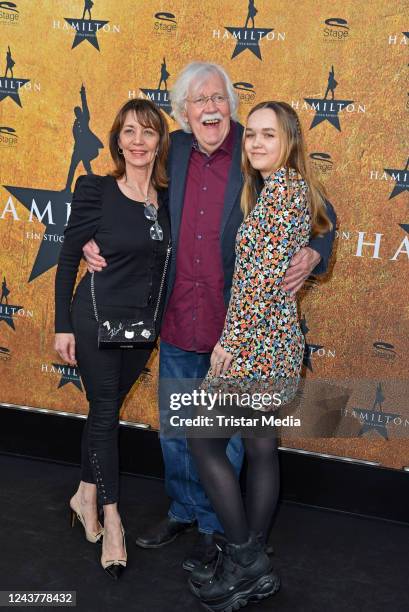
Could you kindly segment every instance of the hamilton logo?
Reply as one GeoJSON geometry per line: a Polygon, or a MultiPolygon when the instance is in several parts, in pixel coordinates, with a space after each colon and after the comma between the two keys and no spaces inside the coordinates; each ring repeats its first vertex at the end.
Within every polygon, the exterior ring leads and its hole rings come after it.
{"type": "Polygon", "coordinates": [[[329,71],[326,91],[323,98],[304,98],[305,102],[316,112],[315,116],[311,124],[310,129],[314,128],[322,122],[327,121],[339,131],[341,131],[340,123],[338,115],[342,110],[353,104],[354,100],[343,100],[335,98],[335,90],[338,85],[338,82],[335,78],[335,73],[334,66],[331,66],[331,70],[329,71]],[[331,98],[327,99],[330,94],[331,98]]]}
{"type": "Polygon", "coordinates": [[[5,275],[4,275],[1,287],[0,310],[0,322],[3,321],[12,329],[15,331],[15,326],[13,316],[20,311],[20,313],[23,309],[23,306],[13,305],[9,303],[10,290],[7,283],[5,275]]]}
{"type": "Polygon", "coordinates": [[[50,367],[48,364],[42,364],[41,370],[43,372],[60,375],[61,376],[57,389],[61,388],[70,383],[72,383],[79,391],[83,392],[83,389],[81,381],[79,372],[77,368],[66,364],[52,363],[50,367]]]}
{"type": "Polygon", "coordinates": [[[384,172],[388,174],[396,183],[389,197],[389,200],[402,193],[405,191],[409,191],[409,158],[408,158],[405,166],[402,170],[396,169],[384,169],[384,172]]]}
{"type": "MultiPolygon", "coordinates": [[[[71,189],[75,171],[81,162],[87,174],[92,174],[91,161],[99,155],[99,149],[103,148],[102,142],[89,128],[90,116],[85,88],[83,84],[80,90],[81,106],[74,107],[74,120],[72,129],[74,144],[65,187],[61,191],[53,190],[29,188],[4,185],[5,189],[19,200],[30,213],[29,221],[33,221],[34,216],[46,227],[43,235],[37,235],[32,232],[26,232],[26,239],[40,239],[41,243],[29,278],[30,282],[56,265],[63,240],[64,229],[68,221],[72,197],[71,189]]],[[[10,198],[8,204],[3,212],[2,218],[6,213],[10,213],[17,220],[17,213],[10,198]]]]}
{"type": "Polygon", "coordinates": [[[168,71],[165,57],[164,57],[161,65],[158,86],[156,89],[140,88],[140,89],[147,98],[152,101],[160,108],[164,111],[170,116],[172,111],[170,102],[169,98],[168,85],[168,80],[171,75],[168,71]]]}
{"type": "Polygon", "coordinates": [[[351,411],[352,415],[359,418],[362,424],[361,428],[358,434],[359,438],[369,431],[373,431],[377,433],[386,440],[388,440],[387,426],[391,421],[400,423],[401,419],[399,414],[397,414],[383,411],[383,404],[385,400],[384,392],[382,388],[382,384],[379,382],[376,388],[375,397],[373,402],[372,409],[368,409],[357,407],[352,408],[351,411]]]}
{"type": "Polygon", "coordinates": [[[20,88],[30,81],[30,79],[22,78],[18,78],[14,76],[14,67],[16,63],[12,55],[10,46],[9,45],[6,54],[6,66],[4,74],[4,77],[0,78],[0,101],[4,100],[5,98],[10,97],[18,106],[22,107],[19,92],[20,94],[20,88]]]}
{"type": "MultiPolygon", "coordinates": [[[[236,26],[225,26],[226,32],[221,36],[220,30],[213,30],[213,38],[222,38],[223,40],[230,39],[235,40],[236,44],[231,57],[233,59],[245,51],[248,50],[256,56],[260,60],[262,60],[260,46],[260,42],[264,37],[268,40],[273,40],[277,37],[273,28],[255,28],[255,18],[258,12],[254,0],[249,0],[247,16],[245,22],[244,27],[236,26]]],[[[285,40],[285,33],[278,33],[277,40],[285,40]]]]}
{"type": "Polygon", "coordinates": [[[110,22],[109,21],[99,20],[92,20],[92,10],[95,3],[91,0],[84,0],[84,5],[82,17],[80,19],[76,18],[64,18],[67,23],[75,30],[75,36],[72,45],[72,50],[86,40],[95,48],[100,51],[97,35],[100,29],[110,22]]]}
{"type": "Polygon", "coordinates": [[[318,351],[324,347],[323,345],[319,345],[308,343],[306,339],[306,336],[310,330],[309,329],[307,324],[305,315],[304,315],[300,322],[301,330],[304,335],[305,339],[305,344],[303,361],[303,365],[312,372],[313,371],[312,358],[313,354],[318,351]]]}

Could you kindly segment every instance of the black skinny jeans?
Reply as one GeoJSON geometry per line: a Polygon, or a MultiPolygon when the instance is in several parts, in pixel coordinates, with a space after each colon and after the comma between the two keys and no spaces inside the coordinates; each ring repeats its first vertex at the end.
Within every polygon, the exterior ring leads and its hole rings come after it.
{"type": "MultiPolygon", "coordinates": [[[[81,453],[81,479],[85,482],[97,484],[98,504],[103,505],[118,502],[119,494],[119,472],[118,445],[119,411],[127,394],[140,375],[153,349],[109,349],[99,350],[97,343],[98,324],[94,316],[91,304],[74,298],[72,309],[72,321],[76,344],[76,357],[89,404],[89,414],[83,431],[81,453]]],[[[104,308],[104,317],[131,318],[134,314],[131,309],[121,308],[120,312],[111,308],[104,308]]]]}

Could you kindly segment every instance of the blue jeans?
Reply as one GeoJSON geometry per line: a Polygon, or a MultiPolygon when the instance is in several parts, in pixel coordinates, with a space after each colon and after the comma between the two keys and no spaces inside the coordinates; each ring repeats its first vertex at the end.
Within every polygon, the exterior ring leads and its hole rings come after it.
{"type": "MultiPolygon", "coordinates": [[[[186,437],[172,438],[160,435],[162,449],[165,467],[165,484],[167,493],[172,500],[168,515],[180,522],[192,522],[196,520],[200,533],[212,533],[216,531],[223,533],[223,529],[210,503],[200,482],[194,461],[189,451],[186,437]]],[[[160,346],[159,381],[159,402],[160,416],[163,423],[171,413],[169,402],[169,392],[186,392],[189,385],[189,379],[196,381],[204,378],[210,366],[210,353],[200,353],[185,351],[165,342],[161,341],[160,346]],[[180,389],[177,385],[180,380],[180,389]]],[[[244,453],[242,441],[238,434],[231,438],[226,450],[227,455],[238,475],[241,469],[244,453]]],[[[192,389],[196,388],[196,384],[192,384],[192,389]]]]}

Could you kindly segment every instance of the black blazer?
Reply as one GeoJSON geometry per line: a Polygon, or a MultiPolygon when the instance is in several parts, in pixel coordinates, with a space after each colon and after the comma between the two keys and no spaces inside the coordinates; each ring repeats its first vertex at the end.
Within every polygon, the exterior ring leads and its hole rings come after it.
{"type": "MultiPolygon", "coordinates": [[[[220,237],[224,278],[224,299],[227,306],[229,301],[235,262],[235,242],[238,229],[243,219],[240,202],[242,184],[241,163],[241,144],[243,132],[242,124],[236,123],[236,127],[232,161],[227,184],[220,230],[220,237]]],[[[171,133],[171,143],[168,161],[169,189],[169,209],[171,224],[172,246],[172,255],[167,289],[166,304],[169,299],[174,285],[176,274],[176,265],[179,235],[184,199],[188,167],[192,149],[193,135],[180,130],[171,133]]],[[[323,274],[327,269],[335,234],[336,217],[335,212],[331,204],[327,201],[327,210],[334,228],[324,236],[311,239],[309,246],[318,252],[322,259],[314,270],[313,274],[323,274]]]]}

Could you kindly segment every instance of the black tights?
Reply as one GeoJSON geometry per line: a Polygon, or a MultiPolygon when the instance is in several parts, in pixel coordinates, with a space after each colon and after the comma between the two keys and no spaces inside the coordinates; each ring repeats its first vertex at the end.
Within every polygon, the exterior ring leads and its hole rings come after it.
{"type": "Polygon", "coordinates": [[[188,442],[198,470],[201,482],[224,529],[227,538],[231,543],[240,544],[246,542],[249,536],[249,532],[262,533],[266,542],[277,503],[279,491],[279,470],[277,442],[276,437],[243,439],[247,458],[246,499],[246,505],[244,506],[238,478],[226,454],[226,449],[229,438],[191,438],[188,442]]]}

